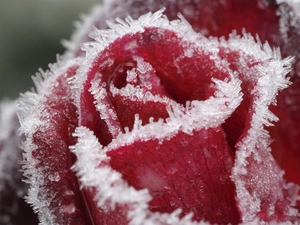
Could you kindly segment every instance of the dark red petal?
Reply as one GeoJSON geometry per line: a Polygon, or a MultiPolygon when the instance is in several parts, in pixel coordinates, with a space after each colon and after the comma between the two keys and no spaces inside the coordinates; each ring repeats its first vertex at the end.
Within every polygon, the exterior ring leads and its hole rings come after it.
{"type": "MultiPolygon", "coordinates": [[[[222,126],[227,136],[229,143],[235,143],[236,153],[235,165],[233,169],[232,178],[236,186],[237,192],[237,202],[242,213],[242,221],[249,222],[254,219],[253,214],[262,220],[267,222],[276,221],[297,221],[297,211],[295,207],[295,202],[297,198],[297,185],[289,184],[283,179],[283,174],[272,156],[268,147],[270,143],[269,135],[263,130],[264,126],[268,126],[269,121],[274,120],[268,108],[275,93],[271,94],[273,88],[280,90],[287,85],[287,81],[280,85],[278,85],[281,79],[280,76],[276,78],[278,62],[274,64],[274,59],[268,58],[260,58],[259,54],[255,55],[251,53],[245,56],[245,52],[236,50],[226,43],[219,53],[221,57],[228,60],[232,69],[241,72],[237,75],[242,81],[242,91],[244,95],[243,101],[228,120],[222,126]],[[272,78],[269,82],[265,83],[263,81],[265,75],[264,66],[272,78]],[[237,131],[241,133],[238,136],[232,131],[237,131]],[[265,104],[265,111],[260,107],[265,104]],[[257,203],[260,208],[254,209],[257,203]],[[235,128],[236,125],[241,126],[235,128]]],[[[285,74],[289,71],[288,64],[282,66],[285,74]]],[[[267,51],[268,45],[261,48],[267,51]]]]}
{"type": "Polygon", "coordinates": [[[263,65],[262,61],[253,55],[244,56],[245,53],[237,49],[224,48],[220,48],[219,56],[224,59],[229,61],[230,68],[234,71],[239,71],[238,78],[242,81],[241,85],[243,96],[243,101],[226,121],[222,126],[226,134],[226,138],[229,144],[234,150],[237,148],[236,144],[243,139],[247,135],[250,128],[253,115],[255,112],[254,103],[257,98],[258,93],[254,91],[255,87],[258,83],[258,77],[254,78],[258,72],[255,68],[258,65],[263,65]],[[242,61],[246,58],[247,65],[243,65],[242,61]]]}
{"type": "Polygon", "coordinates": [[[23,137],[19,137],[17,133],[20,125],[19,125],[16,112],[17,106],[14,101],[2,101],[0,104],[0,224],[11,225],[21,225],[25,221],[31,224],[37,224],[37,215],[33,211],[29,205],[25,202],[24,197],[28,188],[28,184],[22,182],[23,179],[21,171],[22,150],[20,148],[23,137]]]}
{"type": "Polygon", "coordinates": [[[199,221],[203,219],[211,223],[226,224],[231,223],[236,224],[241,220],[235,203],[235,187],[230,179],[231,169],[233,165],[233,155],[224,138],[224,134],[220,128],[196,131],[191,135],[180,132],[168,140],[164,140],[161,144],[158,140],[141,141],[137,141],[128,146],[121,147],[107,153],[110,158],[110,164],[112,168],[122,173],[123,177],[136,189],[142,189],[147,188],[153,198],[149,204],[150,211],[166,212],[170,213],[179,208],[183,209],[181,217],[191,212],[194,214],[193,219],[199,221]]]}
{"type": "Polygon", "coordinates": [[[23,131],[28,135],[25,147],[27,164],[25,174],[27,175],[31,185],[28,196],[28,202],[32,203],[34,207],[39,213],[40,222],[48,223],[81,225],[86,224],[94,224],[90,215],[75,175],[71,168],[75,160],[75,156],[70,152],[69,147],[74,144],[76,140],[72,135],[77,125],[77,110],[73,103],[70,87],[68,83],[68,78],[74,76],[78,67],[76,64],[70,66],[65,69],[56,69],[58,74],[54,73],[44,81],[48,86],[44,88],[39,100],[33,106],[29,106],[29,113],[34,115],[39,111],[38,115],[36,115],[35,121],[39,121],[32,124],[29,118],[26,122],[26,126],[34,126],[27,131],[23,126],[23,131]]]}

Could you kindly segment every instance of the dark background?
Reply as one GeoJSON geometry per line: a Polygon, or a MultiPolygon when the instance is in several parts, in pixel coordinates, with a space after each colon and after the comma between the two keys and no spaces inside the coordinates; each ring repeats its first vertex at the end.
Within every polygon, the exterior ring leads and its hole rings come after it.
{"type": "Polygon", "coordinates": [[[92,6],[102,1],[100,0],[0,0],[0,100],[5,98],[14,99],[18,97],[20,93],[30,90],[33,85],[31,78],[40,68],[47,70],[48,64],[56,62],[56,54],[61,54],[65,51],[60,40],[69,39],[74,28],[74,21],[79,21],[79,14],[85,13],[89,12],[92,6]]]}

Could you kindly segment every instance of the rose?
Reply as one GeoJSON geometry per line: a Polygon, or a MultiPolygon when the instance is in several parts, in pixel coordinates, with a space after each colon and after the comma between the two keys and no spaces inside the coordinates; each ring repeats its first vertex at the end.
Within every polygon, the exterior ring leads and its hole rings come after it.
{"type": "MultiPolygon", "coordinates": [[[[206,34],[221,35],[226,35],[234,28],[240,29],[245,26],[253,35],[257,32],[262,40],[268,40],[273,46],[280,45],[284,56],[291,55],[296,55],[293,73],[299,71],[297,62],[299,62],[297,53],[299,50],[297,43],[297,21],[299,17],[297,17],[298,9],[291,9],[291,2],[284,3],[278,7],[275,2],[264,6],[264,2],[258,1],[254,4],[250,2],[246,4],[245,0],[241,6],[238,2],[232,1],[226,4],[231,4],[236,7],[241,11],[247,8],[246,12],[250,14],[255,12],[256,18],[248,21],[248,17],[241,13],[242,17],[238,17],[239,15],[227,13],[231,10],[224,12],[224,8],[220,10],[220,2],[215,1],[204,4],[208,8],[202,7],[197,9],[202,10],[200,14],[203,15],[200,21],[193,16],[191,17],[183,11],[182,12],[192,25],[195,30],[208,26],[205,30],[206,34]],[[214,9],[214,15],[218,14],[223,16],[217,21],[211,19],[212,16],[206,15],[207,8],[214,9]],[[210,26],[200,23],[205,18],[207,22],[218,23],[217,29],[211,31],[210,26]],[[288,25],[280,34],[278,27],[279,21],[283,24],[288,25]],[[273,27],[272,32],[267,32],[261,28],[267,26],[263,24],[268,24],[268,27],[273,27]],[[229,15],[240,19],[230,20],[222,19],[229,15]],[[275,16],[278,12],[277,7],[282,17],[275,16]],[[262,17],[266,23],[261,23],[262,17]],[[216,7],[210,7],[210,3],[216,7]],[[271,4],[272,10],[269,9],[271,4]],[[249,9],[249,3],[251,7],[249,9]],[[294,12],[294,17],[292,16],[294,12]]],[[[294,81],[293,85],[280,94],[278,100],[280,106],[271,110],[280,118],[279,125],[274,127],[271,131],[271,137],[276,138],[272,145],[273,154],[282,168],[285,170],[285,177],[290,181],[299,183],[299,177],[297,171],[298,163],[299,159],[297,151],[298,140],[297,136],[299,127],[299,119],[297,119],[298,101],[297,93],[299,82],[295,75],[290,79],[294,81]],[[289,136],[281,135],[289,129],[289,136]]],[[[170,8],[177,4],[186,7],[185,3],[193,6],[194,2],[186,3],[179,1],[175,2],[162,3],[156,0],[156,4],[145,5],[148,6],[143,8],[128,7],[137,3],[134,1],[118,3],[127,5],[128,10],[136,11],[133,15],[138,16],[142,10],[150,8],[160,7],[165,3],[167,8],[166,12],[170,18],[175,15],[176,10],[172,11],[170,8]]],[[[100,17],[94,17],[95,21],[91,21],[91,24],[100,25],[94,22],[102,22],[105,20],[100,17]]],[[[192,6],[195,12],[189,15],[194,15],[197,7],[192,6]]],[[[2,156],[8,151],[1,151],[2,156]]],[[[14,179],[18,180],[19,176],[15,175],[14,179]]],[[[116,17],[111,14],[106,16],[116,17]]],[[[116,13],[121,13],[118,9],[116,13]]],[[[2,164],[3,169],[6,164],[2,164]]],[[[1,178],[6,178],[2,174],[1,178]]],[[[7,139],[8,142],[12,139],[7,139]]],[[[10,163],[10,166],[15,165],[10,163]]],[[[84,35],[88,33],[87,31],[84,35]]]]}
{"type": "Polygon", "coordinates": [[[0,101],[0,200],[1,198],[0,207],[0,224],[4,224],[9,225],[18,224],[25,220],[31,223],[36,223],[36,217],[28,205],[22,200],[27,190],[27,185],[21,181],[22,174],[18,172],[22,168],[19,162],[22,158],[21,154],[22,150],[18,147],[21,143],[21,138],[16,134],[19,127],[18,119],[16,113],[17,106],[15,102],[7,100],[0,101]]]}
{"type": "Polygon", "coordinates": [[[81,43],[90,39],[88,35],[93,26],[103,29],[107,27],[106,20],[112,20],[117,17],[124,18],[129,13],[134,18],[148,11],[155,11],[166,6],[166,13],[170,19],[175,19],[179,11],[187,19],[192,26],[194,30],[198,31],[207,36],[228,36],[234,29],[240,34],[244,28],[253,35],[258,35],[263,42],[267,41],[274,47],[280,46],[283,57],[294,56],[293,71],[290,73],[293,84],[278,96],[278,107],[271,109],[279,119],[278,125],[267,129],[273,134],[270,136],[277,137],[272,144],[273,154],[279,164],[285,171],[285,177],[290,181],[300,184],[300,178],[295,171],[299,171],[299,133],[300,121],[298,116],[299,114],[299,95],[298,91],[300,87],[299,76],[300,67],[299,44],[299,1],[287,1],[247,0],[243,1],[235,0],[227,1],[225,4],[224,1],[186,1],[182,0],[172,1],[165,1],[157,0],[141,4],[138,0],[125,1],[115,0],[113,1],[104,1],[105,7],[99,7],[94,10],[91,16],[85,17],[85,22],[73,35],[71,42],[66,43],[68,50],[66,54],[68,57],[83,54],[80,49],[81,43]],[[289,133],[288,137],[283,134],[289,133]]]}
{"type": "Polygon", "coordinates": [[[106,10],[101,7],[97,8],[93,11],[91,16],[85,18],[85,23],[74,33],[71,42],[67,43],[68,50],[66,56],[73,56],[82,54],[78,43],[91,40],[88,35],[93,25],[101,29],[108,27],[104,21],[113,19],[116,17],[125,18],[128,11],[135,18],[147,11],[155,11],[165,6],[168,17],[174,19],[179,11],[187,19],[192,26],[194,30],[198,31],[208,37],[210,36],[227,37],[234,30],[241,34],[244,28],[254,36],[257,34],[262,42],[267,41],[271,46],[275,47],[280,46],[283,57],[293,56],[294,60],[292,64],[293,68],[289,75],[292,84],[286,89],[279,93],[276,107],[271,106],[271,110],[279,119],[276,126],[272,126],[267,128],[274,140],[271,144],[272,149],[272,153],[277,162],[285,172],[285,178],[289,181],[300,184],[300,177],[298,172],[300,169],[299,159],[300,160],[299,152],[300,144],[299,139],[300,129],[300,122],[299,118],[300,112],[299,94],[300,84],[299,78],[300,74],[300,57],[299,30],[300,18],[299,1],[281,1],[249,0],[241,1],[237,0],[225,1],[185,1],[181,0],[175,1],[164,1],[156,0],[150,3],[145,3],[141,4],[138,0],[125,1],[113,0],[115,1],[104,2],[106,10]]]}
{"type": "Polygon", "coordinates": [[[128,24],[114,25],[110,31],[94,31],[93,35],[96,41],[86,45],[86,56],[61,62],[51,67],[51,71],[44,75],[45,79],[35,78],[39,94],[29,93],[26,98],[22,117],[22,130],[27,136],[26,145],[27,175],[31,183],[28,200],[38,209],[41,223],[74,224],[84,224],[92,221],[96,224],[148,223],[153,224],[192,224],[191,220],[205,220],[212,223],[237,223],[258,220],[267,222],[276,221],[298,221],[295,205],[297,190],[295,185],[286,183],[279,168],[273,159],[268,147],[270,139],[264,128],[274,118],[268,109],[277,92],[288,85],[285,75],[289,70],[290,59],[281,60],[277,51],[273,52],[267,45],[261,46],[248,35],[241,37],[234,35],[228,40],[207,39],[193,32],[186,22],[175,21],[171,23],[157,13],[142,17],[138,21],[128,20],[128,24]],[[74,162],[75,175],[70,169],[74,162]],[[70,145],[77,158],[70,153],[70,145]],[[139,118],[133,116],[138,113],[139,118]]]}
{"type": "Polygon", "coordinates": [[[88,35],[93,26],[102,29],[107,27],[106,20],[112,20],[117,17],[123,18],[130,13],[134,19],[148,11],[155,11],[165,7],[168,18],[176,19],[178,11],[185,17],[196,31],[200,32],[207,37],[211,36],[226,37],[235,29],[240,35],[244,28],[254,36],[257,34],[262,42],[267,42],[273,47],[280,46],[283,57],[293,56],[294,58],[292,71],[289,75],[292,83],[289,87],[280,93],[277,98],[278,103],[276,107],[271,106],[271,110],[279,119],[276,126],[269,127],[267,128],[274,140],[271,144],[273,155],[280,166],[285,172],[285,178],[289,181],[300,184],[300,177],[298,172],[300,169],[299,159],[300,160],[299,152],[300,144],[299,140],[300,114],[299,92],[300,86],[299,76],[300,70],[300,57],[299,30],[300,18],[299,1],[271,0],[247,0],[241,1],[237,0],[223,1],[211,1],[207,0],[197,1],[186,1],[182,0],[172,1],[164,1],[158,0],[142,3],[138,0],[123,1],[118,0],[104,1],[104,7],[95,8],[91,15],[86,17],[85,21],[73,35],[71,42],[66,43],[68,50],[65,55],[68,57],[74,57],[83,53],[80,49],[81,43],[86,41],[91,40],[88,35]]]}

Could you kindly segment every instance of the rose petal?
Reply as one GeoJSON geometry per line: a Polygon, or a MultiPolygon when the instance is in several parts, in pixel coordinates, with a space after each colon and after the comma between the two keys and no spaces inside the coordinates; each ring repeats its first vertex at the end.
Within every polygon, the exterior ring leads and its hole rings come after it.
{"type": "Polygon", "coordinates": [[[231,69],[237,68],[241,73],[239,77],[242,81],[242,88],[244,95],[243,108],[237,108],[239,115],[243,113],[245,106],[249,107],[245,116],[245,126],[235,146],[237,151],[232,177],[237,189],[237,200],[239,208],[242,213],[242,221],[247,222],[253,221],[256,216],[262,220],[267,222],[276,221],[298,221],[298,213],[295,206],[297,198],[298,187],[294,184],[288,183],[283,179],[283,173],[280,169],[270,153],[271,149],[267,147],[270,143],[269,134],[264,130],[264,126],[271,126],[270,121],[276,121],[276,117],[268,110],[268,105],[274,102],[277,91],[286,87],[288,83],[285,76],[289,71],[290,58],[288,58],[279,63],[280,57],[276,51],[272,52],[268,45],[263,45],[261,55],[256,53],[258,49],[251,47],[251,40],[246,36],[242,42],[237,42],[238,38],[232,36],[227,43],[223,41],[224,51],[220,51],[220,55],[224,57],[231,62],[231,69]],[[244,50],[238,54],[237,49],[244,50]],[[245,53],[250,55],[245,57],[245,53]]]}
{"type": "Polygon", "coordinates": [[[68,78],[74,75],[78,67],[76,62],[71,61],[65,65],[61,61],[57,65],[53,65],[51,71],[43,74],[45,81],[40,77],[36,77],[35,80],[39,93],[28,93],[24,96],[23,105],[23,110],[20,114],[22,127],[21,129],[27,137],[25,144],[25,151],[26,169],[24,173],[27,176],[31,186],[29,190],[27,199],[28,203],[32,204],[35,210],[39,212],[39,219],[42,224],[88,224],[90,220],[90,216],[85,207],[85,201],[80,191],[76,177],[70,168],[76,159],[70,152],[68,147],[76,142],[72,136],[77,122],[78,115],[72,99],[68,78]]]}
{"type": "Polygon", "coordinates": [[[239,222],[239,214],[235,204],[235,191],[234,186],[229,178],[233,164],[233,153],[226,143],[223,132],[220,128],[216,128],[206,130],[194,131],[192,135],[180,132],[173,137],[160,143],[158,140],[140,141],[136,141],[130,145],[111,150],[106,154],[111,158],[110,163],[111,167],[120,172],[125,180],[132,186],[138,190],[147,188],[153,199],[149,203],[149,207],[150,211],[166,212],[170,213],[179,208],[183,209],[181,216],[193,212],[193,219],[199,221],[203,219],[212,223],[224,224],[233,223],[235,224],[239,222]]]}
{"type": "Polygon", "coordinates": [[[19,146],[23,139],[17,135],[19,125],[16,112],[17,110],[17,104],[13,101],[6,100],[0,102],[0,200],[1,198],[0,207],[0,224],[12,225],[20,224],[25,220],[31,223],[37,223],[37,218],[28,204],[26,204],[23,198],[27,191],[28,185],[22,182],[21,167],[20,162],[22,158],[22,152],[19,146]]]}

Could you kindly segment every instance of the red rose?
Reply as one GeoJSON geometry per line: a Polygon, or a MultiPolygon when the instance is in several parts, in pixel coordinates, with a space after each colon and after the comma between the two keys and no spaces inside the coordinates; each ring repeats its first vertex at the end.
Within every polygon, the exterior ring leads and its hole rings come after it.
{"type": "MultiPolygon", "coordinates": [[[[21,119],[21,129],[27,138],[25,144],[26,175],[31,185],[27,199],[39,213],[40,222],[44,224],[199,224],[210,223],[219,224],[300,222],[297,204],[298,186],[285,180],[278,163],[273,157],[270,146],[273,137],[281,134],[275,129],[269,131],[265,128],[278,119],[268,108],[276,102],[276,95],[289,84],[286,74],[291,70],[291,58],[281,59],[278,49],[272,50],[268,44],[262,45],[246,33],[241,37],[234,33],[227,39],[208,38],[194,32],[189,24],[183,19],[170,22],[159,12],[153,14],[149,13],[136,20],[129,18],[111,26],[110,30],[93,30],[91,36],[96,40],[84,44],[85,56],[75,49],[67,54],[69,58],[51,66],[51,70],[35,78],[38,93],[27,93],[23,100],[21,119]]],[[[210,27],[197,22],[195,16],[190,25],[196,29],[212,32],[210,27]]],[[[191,6],[195,13],[199,8],[196,0],[191,6]]],[[[282,151],[275,142],[275,154],[282,151]]],[[[272,109],[279,116],[281,107],[272,109]]],[[[277,10],[269,10],[266,5],[266,11],[271,13],[277,10]]],[[[223,26],[219,25],[217,30],[223,31],[223,26]]],[[[264,29],[253,26],[258,32],[264,29]]],[[[172,6],[171,0],[166,6],[172,6]]]]}
{"type": "Polygon", "coordinates": [[[144,13],[156,11],[164,7],[167,8],[165,12],[169,19],[176,19],[178,13],[181,13],[192,26],[195,31],[200,32],[206,36],[228,37],[232,30],[236,30],[238,34],[242,34],[242,30],[245,29],[254,36],[258,35],[260,39],[263,43],[267,41],[272,47],[280,47],[283,57],[294,56],[293,68],[289,75],[292,84],[277,96],[277,107],[271,107],[271,111],[279,118],[277,125],[267,128],[274,140],[271,144],[273,154],[277,162],[285,172],[285,178],[300,185],[300,177],[298,171],[300,171],[300,116],[300,78],[300,32],[300,5],[299,0],[232,0],[228,1],[214,0],[194,0],[190,1],[180,0],[173,1],[169,0],[156,0],[144,2],[137,0],[130,0],[126,1],[118,0],[106,0],[104,5],[94,9],[91,16],[84,17],[84,23],[79,25],[77,31],[73,34],[71,42],[66,43],[67,50],[66,57],[72,57],[77,56],[83,53],[80,49],[83,42],[90,40],[89,34],[93,26],[102,29],[107,28],[106,20],[113,21],[117,16],[123,19],[129,14],[135,19],[144,13]]]}
{"type": "Polygon", "coordinates": [[[277,106],[270,109],[279,119],[275,126],[268,127],[267,129],[271,134],[273,141],[271,145],[273,155],[279,165],[285,172],[285,178],[289,181],[294,182],[300,185],[300,177],[298,172],[300,169],[300,116],[300,52],[300,5],[299,0],[232,0],[228,1],[214,0],[194,0],[190,1],[180,0],[173,1],[169,0],[156,0],[144,2],[137,0],[130,0],[126,1],[118,0],[106,0],[104,5],[94,9],[91,15],[84,17],[84,23],[78,25],[77,31],[73,34],[71,42],[66,42],[67,51],[66,56],[71,57],[77,56],[82,54],[81,47],[82,43],[91,39],[88,35],[94,26],[100,29],[107,28],[107,20],[112,21],[117,17],[123,19],[129,14],[135,19],[144,13],[156,11],[164,7],[167,8],[165,12],[169,19],[176,19],[178,13],[181,13],[192,26],[195,31],[200,32],[206,36],[228,37],[232,30],[236,30],[238,34],[242,34],[242,30],[245,29],[254,36],[257,35],[263,43],[267,41],[273,48],[279,46],[283,57],[293,56],[292,70],[289,74],[289,78],[292,84],[277,96],[277,106]]]}

